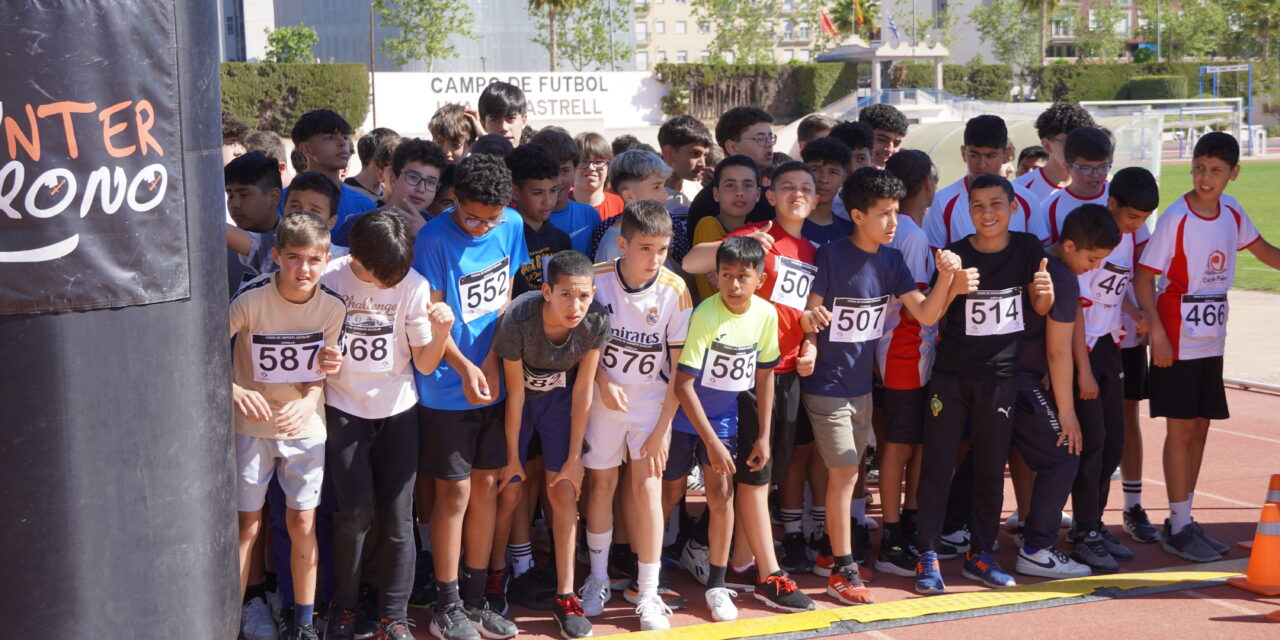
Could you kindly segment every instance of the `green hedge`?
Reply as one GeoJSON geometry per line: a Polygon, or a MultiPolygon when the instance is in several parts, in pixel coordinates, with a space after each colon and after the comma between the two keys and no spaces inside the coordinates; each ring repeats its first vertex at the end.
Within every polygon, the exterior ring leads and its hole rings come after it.
{"type": "Polygon", "coordinates": [[[332,109],[341,115],[354,127],[360,127],[369,110],[369,87],[367,70],[363,64],[307,63],[261,63],[223,62],[222,67],[222,106],[254,128],[273,131],[287,138],[294,123],[303,114],[314,109],[332,109]]]}
{"type": "MultiPolygon", "coordinates": [[[[1040,100],[1075,102],[1093,100],[1109,100],[1126,99],[1126,88],[1134,78],[1154,76],[1179,76],[1185,80],[1183,98],[1191,93],[1190,89],[1198,86],[1199,68],[1205,63],[1197,62],[1123,63],[1109,63],[1103,64],[1060,62],[1041,68],[1041,76],[1040,100]]],[[[1238,92],[1230,75],[1225,75],[1220,93],[1224,97],[1236,97],[1244,92],[1238,92]]],[[[1260,89],[1259,74],[1263,69],[1263,65],[1255,65],[1255,90],[1260,89]]],[[[1210,90],[1211,80],[1206,77],[1206,89],[1210,90]]]]}
{"type": "Polygon", "coordinates": [[[656,79],[669,86],[669,94],[662,99],[662,111],[668,116],[686,114],[705,120],[714,120],[728,108],[741,105],[752,105],[768,110],[777,120],[786,121],[808,114],[853,92],[857,86],[857,65],[841,63],[731,64],[720,62],[702,63],[661,63],[655,66],[656,79]]]}
{"type": "Polygon", "coordinates": [[[842,63],[809,63],[795,65],[795,80],[798,86],[798,106],[802,114],[812,113],[846,96],[857,89],[858,72],[856,64],[842,63]]]}
{"type": "Polygon", "coordinates": [[[1185,99],[1188,93],[1187,88],[1188,82],[1186,76],[1172,75],[1164,76],[1144,76],[1136,77],[1129,81],[1122,90],[1120,99],[1137,100],[1185,99]]]}
{"type": "MultiPolygon", "coordinates": [[[[1012,79],[1012,69],[1009,65],[972,63],[963,65],[948,64],[943,66],[943,88],[954,95],[987,100],[1008,101],[1013,86],[1012,79]]],[[[934,88],[934,69],[932,64],[906,64],[894,66],[891,84],[891,88],[934,88]]]]}

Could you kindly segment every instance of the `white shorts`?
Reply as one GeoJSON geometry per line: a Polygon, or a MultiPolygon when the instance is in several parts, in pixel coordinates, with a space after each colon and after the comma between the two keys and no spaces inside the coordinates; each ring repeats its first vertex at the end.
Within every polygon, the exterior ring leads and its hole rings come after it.
{"type": "Polygon", "coordinates": [[[288,508],[301,511],[315,509],[319,504],[324,471],[325,449],[325,434],[311,438],[278,440],[235,434],[237,480],[237,511],[248,512],[260,510],[264,505],[269,483],[273,474],[277,474],[288,508]]]}

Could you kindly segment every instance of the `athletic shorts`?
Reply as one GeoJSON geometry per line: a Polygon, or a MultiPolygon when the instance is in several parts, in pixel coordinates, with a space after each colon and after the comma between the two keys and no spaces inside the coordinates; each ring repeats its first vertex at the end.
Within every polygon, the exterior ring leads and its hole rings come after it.
{"type": "Polygon", "coordinates": [[[419,476],[454,481],[469,478],[473,469],[486,470],[500,469],[507,464],[507,452],[504,423],[506,402],[498,402],[489,406],[460,410],[445,410],[419,406],[420,441],[419,456],[419,476]]]}
{"type": "Polygon", "coordinates": [[[558,388],[533,399],[526,398],[524,402],[519,442],[521,459],[528,461],[536,457],[530,442],[535,440],[539,446],[537,453],[544,458],[544,468],[549,472],[559,472],[567,459],[571,426],[572,381],[567,386],[558,388]]]}
{"type": "Polygon", "coordinates": [[[583,466],[588,469],[611,469],[619,466],[629,459],[638,459],[641,455],[641,449],[654,429],[660,416],[666,385],[653,385],[662,389],[662,393],[645,392],[632,388],[626,388],[629,400],[627,412],[614,411],[604,406],[597,384],[585,432],[583,451],[583,466]]]}
{"type": "Polygon", "coordinates": [[[886,442],[909,445],[922,444],[927,397],[925,387],[906,390],[884,388],[882,392],[884,416],[884,435],[886,442]]]}
{"type": "Polygon", "coordinates": [[[1223,380],[1223,355],[1189,360],[1175,360],[1170,367],[1151,366],[1148,371],[1147,386],[1150,398],[1150,416],[1178,419],[1197,419],[1222,420],[1230,418],[1223,380]]]}
{"type": "MultiPolygon", "coordinates": [[[[663,473],[663,481],[675,481],[686,477],[692,469],[695,462],[707,467],[711,465],[707,448],[700,435],[672,430],[667,465],[663,473]]],[[[742,466],[739,461],[738,436],[732,436],[719,439],[724,444],[735,461],[735,465],[742,466]]]]}
{"type": "Polygon", "coordinates": [[[1148,358],[1146,345],[1140,345],[1121,349],[1121,357],[1124,376],[1123,394],[1125,399],[1138,401],[1148,399],[1147,381],[1148,373],[1148,358]]]}
{"type": "Polygon", "coordinates": [[[751,471],[745,466],[745,457],[749,456],[756,442],[759,426],[754,388],[739,394],[738,401],[739,416],[738,423],[738,436],[743,445],[743,460],[734,462],[738,465],[735,482],[753,486],[761,486],[773,483],[781,483],[788,475],[799,425],[803,422],[812,439],[812,429],[808,426],[809,418],[802,404],[799,376],[795,371],[775,374],[775,380],[770,442],[771,458],[761,470],[751,471]]]}
{"type": "Polygon", "coordinates": [[[827,468],[857,466],[865,449],[871,429],[872,401],[870,393],[852,398],[830,397],[804,393],[803,398],[813,429],[814,441],[827,468]]]}
{"type": "Polygon", "coordinates": [[[326,434],[309,438],[276,440],[235,434],[235,443],[237,478],[237,510],[243,512],[258,511],[263,507],[271,477],[276,475],[285,497],[286,505],[291,509],[302,511],[315,509],[319,504],[324,475],[325,447],[326,434]]]}

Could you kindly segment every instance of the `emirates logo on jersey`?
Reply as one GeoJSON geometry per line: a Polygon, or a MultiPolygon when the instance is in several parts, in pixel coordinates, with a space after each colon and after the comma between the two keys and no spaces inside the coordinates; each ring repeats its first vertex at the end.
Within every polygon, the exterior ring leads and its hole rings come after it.
{"type": "Polygon", "coordinates": [[[1226,269],[1227,263],[1227,257],[1221,250],[1215,250],[1208,256],[1207,267],[1208,272],[1213,273],[1221,273],[1226,269]]]}

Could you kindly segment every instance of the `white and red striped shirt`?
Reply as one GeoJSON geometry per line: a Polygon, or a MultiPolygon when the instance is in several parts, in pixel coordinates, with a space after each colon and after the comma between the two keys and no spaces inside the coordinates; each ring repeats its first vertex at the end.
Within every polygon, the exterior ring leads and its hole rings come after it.
{"type": "MultiPolygon", "coordinates": [[[[908,312],[898,297],[890,297],[883,334],[877,345],[876,352],[877,363],[885,389],[910,390],[922,387],[928,383],[933,363],[937,338],[936,327],[923,326],[908,312]]],[[[888,246],[899,250],[918,288],[926,292],[935,268],[933,252],[923,231],[909,215],[899,213],[898,225],[893,239],[888,246]]]]}
{"type": "Polygon", "coordinates": [[[1081,195],[1074,193],[1070,187],[1053,192],[1039,204],[1033,215],[1033,219],[1030,225],[1035,228],[1047,229],[1049,237],[1045,245],[1055,244],[1059,239],[1064,222],[1067,216],[1077,208],[1085,204],[1098,204],[1106,207],[1108,199],[1109,183],[1104,183],[1099,193],[1091,195],[1081,195]]]}
{"type": "MultiPolygon", "coordinates": [[[[931,248],[944,248],[954,242],[974,233],[975,229],[969,213],[968,186],[970,178],[966,176],[943,189],[937,193],[923,221],[923,228],[931,248]]],[[[1031,217],[1034,204],[1038,202],[1033,194],[1025,189],[1014,185],[1014,193],[1019,209],[1010,217],[1009,231],[1028,231],[1028,222],[1031,217]]],[[[1030,230],[1043,241],[1047,236],[1039,230],[1030,230]]]]}
{"type": "Polygon", "coordinates": [[[1062,189],[1057,184],[1049,180],[1042,166],[1035,169],[1014,179],[1014,184],[1028,190],[1035,195],[1036,201],[1042,201],[1055,191],[1062,189]]]}
{"type": "Polygon", "coordinates": [[[1237,252],[1245,249],[1261,238],[1250,218],[1233,198],[1222,197],[1219,202],[1217,216],[1207,219],[1194,213],[1184,195],[1169,206],[1160,217],[1150,241],[1142,252],[1140,266],[1160,275],[1157,290],[1157,313],[1172,346],[1175,360],[1188,360],[1224,355],[1227,312],[1227,295],[1234,278],[1237,252]]]}
{"type": "Polygon", "coordinates": [[[1078,276],[1081,304],[1083,311],[1086,345],[1090,350],[1101,336],[1110,334],[1118,346],[1133,327],[1126,325],[1122,304],[1126,296],[1130,295],[1130,286],[1133,276],[1134,258],[1138,251],[1150,238],[1145,227],[1140,227],[1136,233],[1122,233],[1120,242],[1098,267],[1078,276]]]}

